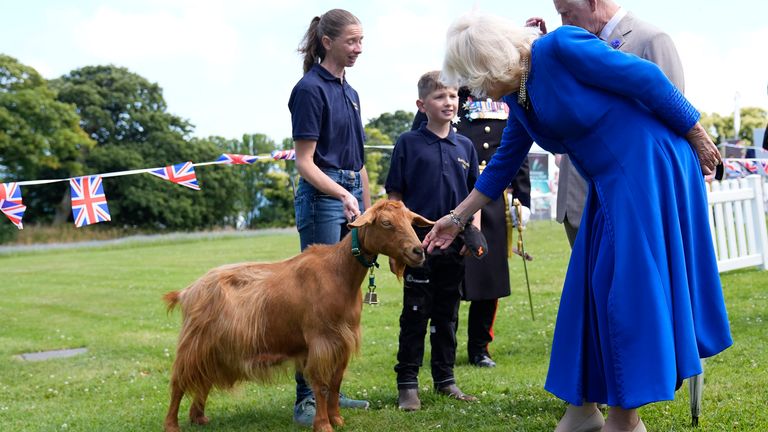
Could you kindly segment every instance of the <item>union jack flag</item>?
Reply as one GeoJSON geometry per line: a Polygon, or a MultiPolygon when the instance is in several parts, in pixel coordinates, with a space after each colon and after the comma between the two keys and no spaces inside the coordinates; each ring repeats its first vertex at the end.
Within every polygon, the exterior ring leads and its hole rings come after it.
{"type": "Polygon", "coordinates": [[[180,185],[196,190],[201,190],[197,180],[193,163],[191,162],[187,162],[149,171],[149,173],[156,176],[180,185]]]}
{"type": "Polygon", "coordinates": [[[22,203],[21,188],[14,182],[9,183],[4,183],[0,184],[0,209],[11,221],[19,229],[23,229],[22,220],[26,207],[22,203]]]}
{"type": "Polygon", "coordinates": [[[258,159],[257,156],[249,155],[234,154],[230,154],[224,153],[217,160],[217,162],[224,162],[228,164],[252,164],[258,159]]]}
{"type": "Polygon", "coordinates": [[[743,162],[741,162],[741,163],[744,168],[750,173],[753,174],[757,174],[759,173],[759,169],[758,164],[753,161],[747,160],[743,162]]]}
{"type": "Polygon", "coordinates": [[[70,179],[71,191],[71,201],[74,221],[77,227],[81,227],[87,225],[111,220],[106,198],[103,188],[101,176],[84,176],[70,179]]]}
{"type": "Polygon", "coordinates": [[[742,177],[742,171],[743,169],[739,162],[727,159],[723,161],[725,172],[725,178],[735,178],[742,177]]]}
{"type": "Polygon", "coordinates": [[[276,160],[295,160],[296,158],[294,149],[291,149],[287,150],[276,150],[271,153],[271,157],[276,160]]]}

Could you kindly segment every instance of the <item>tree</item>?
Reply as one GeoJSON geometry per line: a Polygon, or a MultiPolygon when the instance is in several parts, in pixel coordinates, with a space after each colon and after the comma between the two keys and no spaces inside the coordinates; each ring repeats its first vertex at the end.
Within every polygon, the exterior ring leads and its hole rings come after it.
{"type": "MultiPolygon", "coordinates": [[[[768,112],[762,108],[756,107],[745,107],[740,110],[741,123],[738,138],[747,146],[753,145],[753,129],[764,127],[768,118],[768,112]]],[[[717,135],[712,137],[715,142],[719,144],[728,139],[734,138],[734,118],[732,114],[727,116],[722,116],[716,113],[709,114],[703,113],[700,121],[704,127],[712,135],[711,128],[717,131],[717,135]]]]}
{"type": "MultiPolygon", "coordinates": [[[[244,186],[239,201],[238,207],[245,226],[252,228],[272,226],[292,226],[295,220],[293,204],[294,190],[294,179],[298,176],[294,161],[267,161],[258,161],[241,172],[240,179],[244,186]]],[[[244,135],[241,142],[233,142],[230,148],[231,152],[235,153],[257,155],[269,155],[273,150],[289,149],[293,147],[293,140],[285,139],[280,146],[263,134],[244,135]]]]}
{"type": "MultiPolygon", "coordinates": [[[[164,166],[189,161],[211,160],[223,152],[218,140],[188,140],[193,126],[186,121],[169,113],[159,86],[124,68],[113,66],[88,66],[73,71],[52,82],[58,93],[59,100],[75,105],[81,118],[81,128],[98,144],[84,157],[88,173],[98,173],[164,166]]],[[[231,192],[237,190],[237,179],[233,171],[211,169],[199,169],[203,191],[196,191],[174,185],[150,175],[132,175],[105,179],[104,186],[113,220],[126,226],[157,228],[188,229],[226,225],[234,220],[234,200],[230,200],[231,192]]],[[[69,216],[61,208],[56,219],[62,221],[69,216]]]]}
{"type": "MultiPolygon", "coordinates": [[[[368,122],[365,128],[367,139],[366,144],[370,146],[393,146],[401,134],[411,130],[415,114],[402,110],[398,110],[393,113],[384,113],[368,122]]],[[[367,161],[366,165],[369,175],[372,199],[378,198],[384,195],[382,187],[388,173],[391,161],[391,149],[372,150],[372,149],[367,152],[367,161]]]]}
{"type": "MultiPolygon", "coordinates": [[[[389,167],[391,159],[391,150],[381,149],[369,149],[366,153],[366,170],[368,174],[372,202],[376,200],[385,194],[382,188],[385,178],[389,171],[389,167]]],[[[366,127],[365,131],[367,139],[366,145],[371,146],[392,146],[393,143],[388,136],[382,133],[379,129],[371,127],[366,127]]]]}
{"type": "MultiPolygon", "coordinates": [[[[48,86],[48,82],[40,76],[36,70],[20,63],[12,57],[0,55],[0,169],[3,182],[30,180],[45,178],[65,178],[84,173],[83,156],[95,144],[79,126],[79,118],[74,105],[56,100],[56,92],[48,86]]],[[[24,201],[28,208],[25,215],[26,220],[43,220],[51,215],[59,201],[66,184],[60,183],[44,186],[37,186],[23,189],[24,201]]]]}
{"type": "Polygon", "coordinates": [[[720,144],[722,140],[727,138],[726,133],[726,127],[724,118],[717,113],[707,114],[709,113],[702,113],[699,121],[716,144],[720,144]]]}
{"type": "MultiPolygon", "coordinates": [[[[765,127],[768,116],[768,112],[762,108],[756,107],[745,107],[740,110],[740,114],[741,120],[740,124],[739,137],[744,141],[746,146],[758,145],[759,147],[762,143],[753,143],[753,130],[756,128],[760,128],[765,127]]],[[[733,129],[733,118],[731,118],[730,128],[733,129]]]]}
{"type": "Polygon", "coordinates": [[[398,110],[393,113],[384,113],[377,117],[372,119],[366,124],[366,128],[375,128],[388,137],[391,143],[395,143],[400,135],[403,133],[411,130],[412,125],[414,118],[414,113],[402,110],[398,110]]]}

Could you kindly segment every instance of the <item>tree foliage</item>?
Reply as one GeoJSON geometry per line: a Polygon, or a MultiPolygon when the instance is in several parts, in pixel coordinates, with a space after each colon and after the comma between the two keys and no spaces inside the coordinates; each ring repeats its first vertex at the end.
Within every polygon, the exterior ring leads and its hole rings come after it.
{"type": "Polygon", "coordinates": [[[395,143],[401,134],[410,130],[414,119],[414,113],[402,110],[398,110],[392,113],[384,113],[377,117],[372,119],[366,124],[366,128],[375,128],[388,137],[391,143],[395,143]]]}
{"type": "MultiPolygon", "coordinates": [[[[391,150],[383,149],[370,149],[366,151],[366,169],[369,179],[369,183],[372,201],[375,201],[384,195],[383,184],[386,180],[386,175],[388,174],[391,157],[391,150]]],[[[368,126],[365,129],[367,140],[365,145],[372,146],[392,146],[393,144],[389,137],[376,128],[368,126]]]]}
{"type": "MultiPolygon", "coordinates": [[[[239,175],[240,181],[243,185],[243,190],[238,200],[238,208],[243,222],[246,227],[252,228],[268,226],[289,226],[294,224],[293,197],[289,173],[283,169],[283,165],[295,165],[294,161],[282,161],[278,162],[264,161],[259,161],[247,167],[239,175]]],[[[279,150],[283,146],[277,146],[275,142],[265,135],[261,134],[245,134],[241,141],[231,142],[230,150],[234,153],[258,155],[269,154],[274,150],[279,150]]]]}
{"type": "MultiPolygon", "coordinates": [[[[735,138],[734,123],[734,118],[733,114],[725,116],[715,113],[709,114],[703,113],[700,121],[702,125],[710,134],[715,142],[719,144],[726,140],[735,138]],[[715,135],[711,132],[716,131],[715,135]]],[[[749,146],[753,145],[753,129],[758,128],[765,127],[768,116],[768,112],[762,108],[756,107],[745,107],[740,110],[740,125],[738,139],[744,142],[745,145],[749,146]]]]}
{"type": "MultiPolygon", "coordinates": [[[[210,160],[222,152],[218,140],[188,140],[192,127],[187,121],[169,113],[159,86],[124,68],[113,66],[87,66],[72,72],[52,82],[61,101],[75,105],[81,119],[81,127],[97,144],[84,158],[89,173],[99,173],[144,168],[158,167],[190,161],[210,160]]],[[[174,185],[150,175],[133,175],[105,179],[104,186],[113,220],[128,226],[155,228],[186,229],[224,225],[233,218],[222,216],[233,213],[234,200],[229,198],[238,187],[235,170],[216,170],[206,167],[197,175],[204,191],[196,191],[174,185]]],[[[58,219],[63,220],[61,208],[58,219]]]]}
{"type": "MultiPolygon", "coordinates": [[[[83,174],[84,170],[83,156],[95,144],[79,126],[79,116],[72,104],[57,100],[55,92],[35,69],[20,63],[12,57],[0,55],[0,174],[3,182],[66,177],[83,174]]],[[[27,207],[26,218],[33,220],[53,211],[60,200],[60,193],[50,196],[41,188],[28,188],[23,191],[27,207]]],[[[65,184],[55,184],[46,189],[62,191],[65,184]]]]}
{"type": "MultiPolygon", "coordinates": [[[[294,142],[288,137],[278,144],[263,134],[245,134],[241,140],[218,137],[192,138],[193,125],[168,111],[160,86],[124,68],[115,66],[88,66],[77,69],[55,80],[47,81],[33,69],[8,56],[0,55],[0,181],[58,178],[164,166],[189,161],[196,162],[214,160],[222,153],[261,155],[275,150],[293,148],[294,142]]],[[[193,191],[147,174],[104,178],[104,188],[114,223],[132,227],[185,230],[225,226],[267,227],[294,225],[293,201],[298,175],[294,161],[272,161],[238,166],[209,165],[195,168],[202,191],[193,191]]],[[[62,182],[24,189],[24,200],[28,208],[25,220],[63,222],[71,219],[69,184],[62,182]]],[[[399,110],[372,118],[365,127],[367,146],[392,147],[402,133],[411,130],[413,112],[399,110]]],[[[373,200],[384,195],[383,185],[391,162],[391,149],[366,149],[366,164],[373,200]]],[[[766,111],[755,108],[744,108],[742,112],[742,137],[751,136],[751,128],[765,124],[766,111]]],[[[733,118],[714,115],[701,117],[705,127],[712,126],[723,137],[733,128],[733,118]]]]}
{"type": "MultiPolygon", "coordinates": [[[[366,126],[367,146],[393,146],[401,134],[411,130],[415,114],[402,110],[398,110],[392,113],[384,113],[377,117],[370,120],[366,126]]],[[[367,152],[367,160],[366,167],[369,175],[372,199],[376,199],[384,196],[383,186],[390,168],[391,158],[391,149],[377,150],[372,149],[367,152]]]]}

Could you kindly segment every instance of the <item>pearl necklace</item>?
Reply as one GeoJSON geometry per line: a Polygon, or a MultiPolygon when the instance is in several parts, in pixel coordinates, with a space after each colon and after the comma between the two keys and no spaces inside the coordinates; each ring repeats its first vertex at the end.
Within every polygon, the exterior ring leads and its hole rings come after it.
{"type": "Polygon", "coordinates": [[[529,58],[525,57],[522,61],[522,69],[520,81],[520,88],[518,94],[518,104],[522,106],[526,109],[529,107],[528,103],[527,90],[526,86],[528,77],[529,69],[529,58]]]}

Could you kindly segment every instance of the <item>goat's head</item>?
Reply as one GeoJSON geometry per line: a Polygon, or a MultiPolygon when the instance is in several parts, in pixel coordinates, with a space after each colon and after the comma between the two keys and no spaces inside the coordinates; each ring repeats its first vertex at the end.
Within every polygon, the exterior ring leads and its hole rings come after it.
{"type": "Polygon", "coordinates": [[[381,200],[374,205],[354,221],[347,225],[351,228],[359,228],[361,237],[361,245],[366,252],[374,254],[384,254],[395,260],[392,270],[398,277],[402,276],[405,266],[418,267],[424,264],[425,254],[420,241],[412,226],[427,227],[435,223],[411,211],[401,201],[387,200],[381,200]]]}

